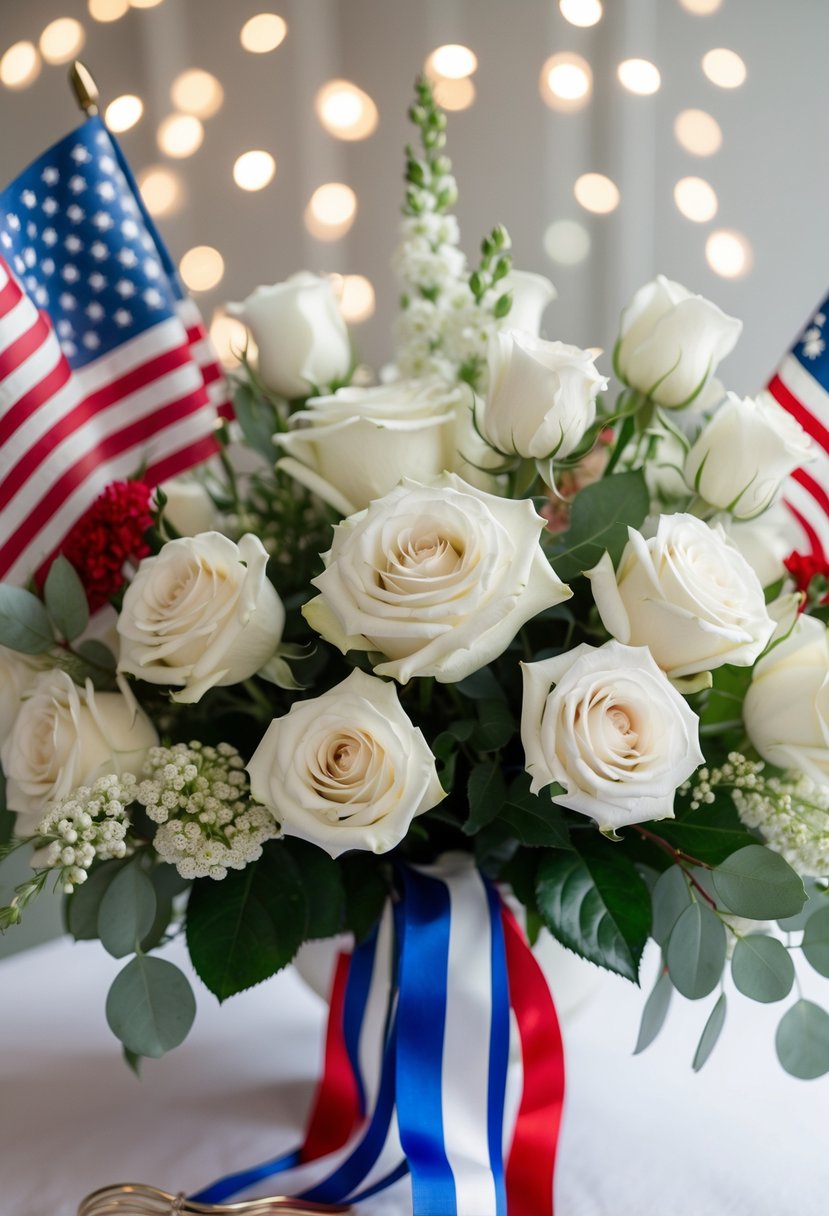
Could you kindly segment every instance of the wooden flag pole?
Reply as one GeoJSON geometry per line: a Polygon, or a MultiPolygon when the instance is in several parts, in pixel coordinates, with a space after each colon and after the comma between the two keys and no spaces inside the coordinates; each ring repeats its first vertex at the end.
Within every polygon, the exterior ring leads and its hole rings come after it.
{"type": "Polygon", "coordinates": [[[69,80],[70,86],[81,110],[89,117],[99,114],[99,93],[97,85],[88,68],[80,60],[75,60],[72,64],[69,71],[69,80]]]}

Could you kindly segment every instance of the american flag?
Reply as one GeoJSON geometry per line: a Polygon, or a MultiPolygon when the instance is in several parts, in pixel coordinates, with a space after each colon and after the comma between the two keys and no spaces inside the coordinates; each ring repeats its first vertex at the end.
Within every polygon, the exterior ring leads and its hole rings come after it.
{"type": "Polygon", "coordinates": [[[767,385],[767,389],[777,401],[793,415],[814,441],[815,457],[806,469],[797,469],[784,486],[784,501],[796,523],[798,535],[797,550],[825,560],[829,559],[829,354],[825,329],[829,315],[829,298],[814,315],[767,385]]]}
{"type": "Polygon", "coordinates": [[[143,204],[123,154],[99,118],[91,118],[33,163],[0,196],[0,579],[24,584],[59,544],[108,483],[138,474],[151,486],[182,472],[214,454],[216,414],[229,414],[225,381],[195,303],[185,297],[171,260],[143,204]]]}

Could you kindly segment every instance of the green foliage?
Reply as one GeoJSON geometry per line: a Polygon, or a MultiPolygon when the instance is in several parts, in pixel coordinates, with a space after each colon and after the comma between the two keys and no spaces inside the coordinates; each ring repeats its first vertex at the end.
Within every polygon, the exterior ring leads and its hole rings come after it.
{"type": "Polygon", "coordinates": [[[462,830],[468,835],[473,835],[495,819],[499,814],[507,798],[507,789],[500,763],[495,762],[476,765],[470,773],[467,786],[467,795],[469,810],[469,816],[462,830]]]}
{"type": "Polygon", "coordinates": [[[572,847],[566,819],[563,809],[552,802],[551,797],[554,787],[547,787],[537,795],[530,793],[530,778],[525,772],[514,779],[510,785],[505,802],[499,813],[499,821],[506,826],[523,846],[568,849],[572,847]]]}
{"type": "Polygon", "coordinates": [[[41,601],[29,591],[0,582],[0,644],[16,651],[32,655],[44,653],[53,648],[56,640],[52,626],[45,608],[41,601]]]}
{"type": "Polygon", "coordinates": [[[550,932],[564,945],[590,960],[636,982],[639,963],[651,926],[651,901],[647,888],[635,867],[622,853],[614,850],[602,856],[550,853],[542,861],[539,867],[536,894],[539,913],[550,932]]]}
{"type": "Polygon", "coordinates": [[[187,1035],[195,1017],[196,1005],[190,985],[181,971],[168,961],[150,956],[138,955],[118,974],[109,991],[106,1003],[106,1015],[109,1026],[128,1051],[137,1056],[159,1057],[180,1044],[187,1035]]]}
{"type": "Polygon", "coordinates": [[[63,639],[69,642],[74,641],[87,627],[89,620],[89,610],[85,591],[82,583],[73,566],[63,555],[59,555],[51,564],[44,586],[44,597],[46,609],[63,639]]]}
{"type": "Polygon", "coordinates": [[[829,1072],[829,1014],[815,1003],[802,999],[796,1002],[784,1015],[777,1029],[775,1043],[778,1057],[785,1070],[793,1076],[805,1080],[814,1079],[829,1072]]]}
{"type": "Polygon", "coordinates": [[[671,980],[681,995],[693,1000],[706,996],[715,988],[721,977],[726,957],[726,933],[723,924],[707,903],[700,899],[695,899],[676,921],[667,943],[666,959],[671,980]]]}
{"type": "Polygon", "coordinates": [[[282,847],[289,853],[299,873],[306,892],[307,906],[306,938],[317,939],[335,935],[342,930],[345,918],[345,889],[340,869],[336,862],[319,847],[297,838],[289,837],[282,842],[282,847]]]}
{"type": "Polygon", "coordinates": [[[727,1005],[725,993],[721,993],[712,1010],[706,1022],[693,1059],[692,1067],[695,1072],[700,1071],[709,1058],[720,1036],[725,1020],[727,1005]]]}
{"type": "Polygon", "coordinates": [[[634,1054],[638,1054],[646,1049],[657,1037],[665,1021],[674,989],[667,971],[663,968],[644,1006],[637,1040],[634,1050],[634,1054]]]}
{"type": "Polygon", "coordinates": [[[16,814],[8,809],[6,801],[6,781],[4,772],[0,766],[0,850],[11,841],[15,828],[16,814]]]}
{"type": "Polygon", "coordinates": [[[74,892],[66,898],[64,916],[68,932],[77,940],[96,940],[99,936],[99,912],[102,901],[111,883],[128,862],[124,860],[109,860],[98,864],[91,870],[86,882],[75,888],[74,892]]]}
{"type": "Polygon", "coordinates": [[[791,917],[778,918],[778,924],[785,932],[793,932],[802,931],[813,914],[822,907],[829,907],[829,893],[825,887],[813,879],[805,879],[804,883],[807,899],[798,913],[791,917]]]}
{"type": "Polygon", "coordinates": [[[806,901],[806,893],[802,880],[780,855],[761,845],[752,844],[738,850],[717,866],[712,875],[715,891],[727,909],[737,915],[757,920],[774,919],[795,915],[806,901]]]}
{"type": "Polygon", "coordinates": [[[155,921],[157,902],[153,883],[134,860],[119,871],[108,885],[101,899],[98,915],[98,935],[104,947],[113,957],[120,958],[140,949],[142,941],[150,931],[155,921]]]}
{"type": "Polygon", "coordinates": [[[378,921],[391,891],[391,880],[388,870],[382,866],[378,866],[377,859],[364,853],[352,853],[340,859],[339,863],[345,890],[345,929],[352,932],[357,942],[364,940],[371,932],[378,921]]]}
{"type": "Polygon", "coordinates": [[[568,583],[596,565],[606,550],[616,565],[628,539],[628,527],[639,528],[648,513],[650,501],[643,473],[638,470],[604,478],[582,488],[573,502],[569,528],[552,554],[552,564],[559,577],[568,583]]]}
{"type": "Polygon", "coordinates": [[[737,939],[731,962],[732,977],[738,990],[749,998],[762,1003],[771,1003],[785,998],[791,990],[795,976],[794,964],[788,950],[779,940],[761,933],[753,933],[737,939]]]}
{"type": "Polygon", "coordinates": [[[824,907],[813,913],[806,924],[802,944],[803,954],[812,967],[822,975],[829,977],[829,907],[824,907]]]}
{"type": "Polygon", "coordinates": [[[682,869],[678,866],[671,866],[660,875],[655,884],[651,895],[652,901],[652,924],[651,935],[660,946],[664,948],[679,917],[691,904],[692,900],[688,881],[682,869]]]}
{"type": "Polygon", "coordinates": [[[480,698],[475,705],[478,718],[478,724],[472,736],[472,741],[475,747],[484,752],[499,750],[507,745],[513,737],[516,724],[508,704],[503,698],[480,698]]]}
{"type": "Polygon", "coordinates": [[[268,464],[273,464],[278,454],[272,438],[277,431],[283,429],[276,406],[263,393],[258,391],[249,383],[243,381],[238,383],[234,397],[234,409],[237,422],[248,445],[265,459],[268,464]]]}
{"type": "Polygon", "coordinates": [[[718,865],[739,849],[756,843],[755,839],[742,823],[730,797],[718,790],[714,803],[692,811],[688,805],[677,805],[675,818],[663,820],[648,825],[649,831],[666,841],[679,851],[709,865],[718,865]]]}

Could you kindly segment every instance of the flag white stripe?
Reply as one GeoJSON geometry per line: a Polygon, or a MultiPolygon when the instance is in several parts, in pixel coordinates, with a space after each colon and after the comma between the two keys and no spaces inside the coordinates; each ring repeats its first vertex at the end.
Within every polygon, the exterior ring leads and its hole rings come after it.
{"type": "Polygon", "coordinates": [[[96,392],[123,376],[163,356],[170,351],[187,347],[186,337],[177,318],[171,317],[127,341],[111,352],[77,370],[75,374],[85,394],[96,392]]]}
{"type": "MultiPolygon", "coordinates": [[[[804,518],[817,534],[824,551],[829,555],[829,520],[821,506],[806,489],[796,482],[790,479],[785,485],[785,498],[804,518]]],[[[811,545],[804,531],[802,545],[797,547],[808,551],[811,545]]],[[[801,531],[798,521],[794,519],[794,525],[801,531]]]]}
{"type": "Polygon", "coordinates": [[[779,379],[798,401],[811,412],[822,425],[829,427],[829,394],[822,386],[803,366],[793,355],[789,354],[784,357],[777,372],[779,379]]]}

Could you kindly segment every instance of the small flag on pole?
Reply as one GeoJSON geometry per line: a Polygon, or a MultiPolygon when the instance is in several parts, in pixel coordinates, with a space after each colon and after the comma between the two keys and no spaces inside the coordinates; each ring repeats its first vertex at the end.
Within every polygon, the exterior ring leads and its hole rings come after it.
{"type": "Polygon", "coordinates": [[[829,298],[813,316],[792,348],[784,358],[767,386],[769,392],[800,424],[814,441],[815,457],[806,469],[797,469],[784,486],[784,501],[796,523],[799,534],[797,551],[813,555],[825,563],[829,558],[829,355],[826,326],[829,315],[829,298]]]}
{"type": "Polygon", "coordinates": [[[0,194],[0,578],[24,584],[110,482],[139,474],[152,486],[207,459],[216,449],[214,434],[217,413],[230,415],[226,384],[195,303],[184,295],[173,264],[145,208],[121,150],[98,117],[93,117],[39,158],[0,194]]]}

